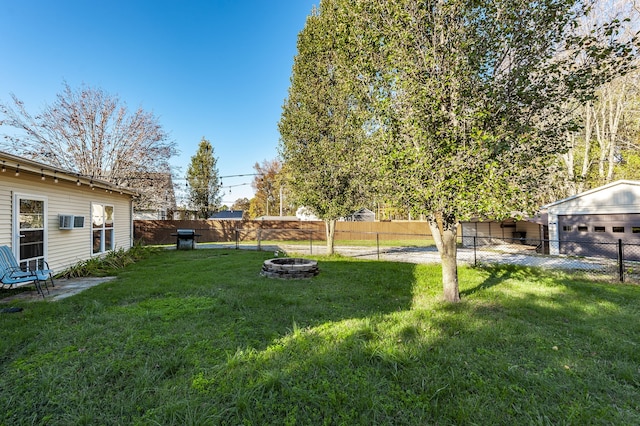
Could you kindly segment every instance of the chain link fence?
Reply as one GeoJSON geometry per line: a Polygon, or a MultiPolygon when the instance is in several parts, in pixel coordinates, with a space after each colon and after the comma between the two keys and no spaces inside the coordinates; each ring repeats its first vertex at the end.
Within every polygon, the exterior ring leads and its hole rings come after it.
{"type": "MultiPolygon", "coordinates": [[[[519,238],[510,238],[460,237],[458,241],[458,263],[476,266],[503,264],[517,265],[559,271],[589,279],[601,280],[614,282],[640,283],[640,244],[625,243],[621,240],[605,242],[581,241],[559,241],[519,238]],[[552,249],[559,254],[550,254],[552,249]]],[[[440,256],[430,234],[396,234],[372,232],[363,234],[361,240],[342,240],[336,233],[335,251],[343,255],[365,259],[399,261],[415,263],[440,263],[440,256]]],[[[279,246],[282,250],[303,254],[326,254],[326,241],[310,238],[306,244],[284,244],[279,246]]]]}
{"type": "Polygon", "coordinates": [[[462,237],[461,250],[471,250],[473,254],[472,264],[512,264],[556,270],[577,274],[592,279],[612,281],[640,283],[640,244],[634,244],[626,243],[621,240],[613,241],[569,241],[510,239],[502,238],[498,239],[482,237],[462,237]]]}

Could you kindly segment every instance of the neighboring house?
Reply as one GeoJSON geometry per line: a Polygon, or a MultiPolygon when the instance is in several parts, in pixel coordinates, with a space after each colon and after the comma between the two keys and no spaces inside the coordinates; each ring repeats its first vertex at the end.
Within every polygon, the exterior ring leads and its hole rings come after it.
{"type": "Polygon", "coordinates": [[[625,243],[640,244],[640,181],[620,180],[544,206],[548,214],[550,249],[550,254],[563,254],[587,256],[604,255],[611,257],[616,257],[617,249],[615,242],[621,240],[625,243]]]}
{"type": "Polygon", "coordinates": [[[370,210],[366,208],[362,208],[349,216],[343,219],[346,221],[365,222],[371,222],[375,221],[375,213],[370,210]]]}
{"type": "Polygon", "coordinates": [[[223,220],[240,221],[243,219],[243,215],[244,211],[242,210],[226,210],[224,211],[220,211],[212,214],[209,218],[209,220],[223,220]]]}
{"type": "Polygon", "coordinates": [[[261,216],[256,218],[253,220],[260,221],[298,221],[302,220],[299,217],[295,216],[261,216]]]}
{"type": "Polygon", "coordinates": [[[132,207],[135,192],[124,188],[114,186],[104,181],[82,177],[74,173],[15,156],[0,151],[0,244],[9,246],[20,263],[33,269],[41,267],[44,260],[57,272],[72,265],[115,249],[131,247],[133,242],[132,207]]]}
{"type": "Polygon", "coordinates": [[[139,195],[134,201],[134,220],[170,220],[177,219],[176,214],[177,208],[173,181],[170,173],[146,172],[132,172],[129,177],[121,179],[120,184],[137,192],[139,195]]]}
{"type": "Polygon", "coordinates": [[[302,206],[298,208],[296,212],[296,216],[299,220],[304,221],[316,221],[320,220],[310,209],[304,206],[302,206]]]}
{"type": "Polygon", "coordinates": [[[174,220],[174,216],[171,212],[166,209],[161,208],[155,209],[138,209],[134,207],[133,220],[174,220]]]}

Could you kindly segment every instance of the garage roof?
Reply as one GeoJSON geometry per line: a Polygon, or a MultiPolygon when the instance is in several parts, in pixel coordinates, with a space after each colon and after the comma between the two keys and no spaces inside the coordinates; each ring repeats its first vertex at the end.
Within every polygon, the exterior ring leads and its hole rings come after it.
{"type": "Polygon", "coordinates": [[[595,214],[618,213],[625,213],[629,212],[640,213],[640,181],[623,180],[619,180],[609,184],[592,189],[584,192],[549,204],[542,207],[550,213],[561,214],[567,213],[578,214],[595,214]]]}

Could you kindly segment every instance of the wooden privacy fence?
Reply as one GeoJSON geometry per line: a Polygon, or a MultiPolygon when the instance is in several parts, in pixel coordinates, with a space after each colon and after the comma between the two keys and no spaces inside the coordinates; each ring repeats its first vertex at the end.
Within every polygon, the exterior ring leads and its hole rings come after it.
{"type": "MultiPolygon", "coordinates": [[[[318,241],[326,239],[324,221],[266,221],[258,220],[236,221],[212,220],[135,220],[134,225],[134,239],[145,244],[174,244],[176,240],[175,234],[177,229],[193,229],[198,235],[197,242],[230,242],[263,240],[282,241],[318,241]]],[[[429,238],[431,234],[427,222],[337,222],[335,240],[393,240],[429,238]]]]}

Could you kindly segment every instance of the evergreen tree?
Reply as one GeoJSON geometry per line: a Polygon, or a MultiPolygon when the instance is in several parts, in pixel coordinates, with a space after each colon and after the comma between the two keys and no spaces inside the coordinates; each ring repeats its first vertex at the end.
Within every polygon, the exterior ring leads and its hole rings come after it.
{"type": "Polygon", "coordinates": [[[210,213],[219,209],[221,202],[219,173],[216,166],[217,160],[214,155],[214,149],[209,141],[203,137],[199,145],[196,155],[191,157],[191,162],[188,169],[186,179],[189,186],[189,200],[192,207],[198,211],[198,216],[202,218],[208,218],[210,213]]]}

